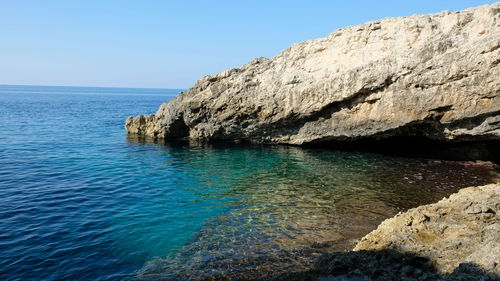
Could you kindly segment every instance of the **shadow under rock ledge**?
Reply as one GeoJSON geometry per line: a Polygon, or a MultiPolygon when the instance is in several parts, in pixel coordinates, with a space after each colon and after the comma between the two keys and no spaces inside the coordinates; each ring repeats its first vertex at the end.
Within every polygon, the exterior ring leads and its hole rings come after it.
{"type": "Polygon", "coordinates": [[[380,153],[385,155],[394,156],[459,161],[490,161],[500,165],[500,140],[458,141],[449,141],[435,140],[424,137],[398,137],[376,138],[364,138],[352,140],[322,140],[306,143],[302,145],[276,144],[259,144],[249,141],[232,141],[216,140],[204,141],[188,139],[184,138],[180,139],[156,139],[152,137],[133,134],[127,134],[127,140],[132,143],[137,143],[179,145],[187,145],[192,147],[223,146],[229,145],[236,146],[282,146],[312,148],[317,148],[329,150],[360,152],[380,153]]]}
{"type": "Polygon", "coordinates": [[[379,251],[368,250],[345,252],[337,252],[324,255],[318,259],[311,270],[300,272],[294,272],[282,274],[262,280],[281,281],[390,281],[421,280],[430,281],[496,281],[500,280],[500,275],[492,272],[487,272],[474,264],[470,263],[462,263],[458,266],[449,274],[440,274],[428,258],[410,253],[403,253],[390,249],[392,250],[377,250],[379,251]]]}

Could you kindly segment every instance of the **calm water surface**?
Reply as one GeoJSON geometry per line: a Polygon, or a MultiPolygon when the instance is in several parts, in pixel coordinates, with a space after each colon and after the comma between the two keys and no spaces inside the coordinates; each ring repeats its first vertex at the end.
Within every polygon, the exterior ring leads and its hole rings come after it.
{"type": "Polygon", "coordinates": [[[174,96],[179,90],[18,86],[0,86],[0,280],[124,280],[134,279],[155,280],[161,278],[168,280],[258,278],[289,270],[299,270],[308,266],[315,257],[327,251],[348,249],[359,238],[374,228],[382,220],[404,209],[438,200],[461,187],[489,183],[494,176],[494,168],[450,162],[419,159],[397,158],[375,154],[280,147],[207,146],[192,144],[156,144],[127,136],[122,126],[127,116],[154,112],[160,104],[174,96]]]}

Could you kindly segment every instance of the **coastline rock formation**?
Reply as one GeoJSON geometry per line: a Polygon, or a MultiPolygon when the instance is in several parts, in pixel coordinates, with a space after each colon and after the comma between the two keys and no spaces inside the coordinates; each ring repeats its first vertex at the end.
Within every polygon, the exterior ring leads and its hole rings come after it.
{"type": "Polygon", "coordinates": [[[450,274],[463,263],[472,264],[485,271],[500,276],[500,185],[493,184],[488,186],[466,188],[437,203],[418,207],[397,215],[381,223],[378,228],[363,238],[355,247],[353,251],[368,250],[374,251],[385,249],[395,250],[399,252],[407,252],[421,256],[428,257],[439,274],[450,274]]]}
{"type": "Polygon", "coordinates": [[[484,186],[466,188],[436,203],[418,207],[399,214],[381,223],[378,228],[362,238],[351,252],[329,254],[321,257],[311,271],[280,276],[274,280],[450,280],[500,280],[500,184],[491,184],[484,186]]]}
{"type": "Polygon", "coordinates": [[[155,114],[127,118],[125,126],[129,133],[147,136],[157,139],[172,139],[187,138],[200,140],[248,141],[258,143],[300,144],[372,138],[376,139],[394,136],[418,136],[436,140],[500,140],[500,1],[492,4],[460,11],[386,19],[339,29],[326,37],[295,44],[270,59],[258,58],[239,68],[231,69],[213,76],[206,76],[199,80],[194,87],[162,105],[155,114]]]}

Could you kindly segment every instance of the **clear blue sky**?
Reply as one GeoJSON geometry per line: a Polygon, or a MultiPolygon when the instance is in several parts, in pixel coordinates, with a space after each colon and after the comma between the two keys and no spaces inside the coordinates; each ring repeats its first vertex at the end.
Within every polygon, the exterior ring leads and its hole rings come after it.
{"type": "Polygon", "coordinates": [[[200,77],[207,74],[214,74],[232,67],[238,67],[255,57],[271,57],[292,43],[324,36],[338,28],[391,16],[404,16],[419,13],[430,13],[445,10],[452,11],[494,2],[474,0],[364,1],[302,0],[265,1],[257,0],[204,1],[100,0],[62,1],[42,0],[0,0],[0,84],[59,85],[176,88],[189,88],[200,77]]]}

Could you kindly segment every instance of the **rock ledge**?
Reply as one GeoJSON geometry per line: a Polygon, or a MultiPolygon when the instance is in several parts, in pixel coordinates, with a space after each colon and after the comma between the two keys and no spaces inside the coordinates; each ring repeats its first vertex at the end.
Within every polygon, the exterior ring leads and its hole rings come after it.
{"type": "Polygon", "coordinates": [[[500,280],[500,184],[491,184],[486,186],[466,188],[436,203],[418,207],[399,214],[381,223],[378,228],[367,235],[356,245],[353,251],[344,253],[340,252],[326,255],[320,258],[313,269],[308,272],[296,273],[279,276],[275,280],[399,280],[500,280]]]}
{"type": "Polygon", "coordinates": [[[129,133],[143,135],[159,139],[173,139],[186,138],[202,140],[247,141],[261,143],[303,144],[308,143],[399,136],[417,136],[446,141],[475,140],[500,140],[500,1],[492,4],[460,11],[386,19],[339,29],[326,37],[295,44],[272,58],[258,58],[239,68],[231,69],[215,75],[202,77],[194,87],[161,106],[155,114],[127,118],[125,126],[129,133]]]}
{"type": "Polygon", "coordinates": [[[500,185],[494,184],[480,187],[472,187],[463,189],[447,198],[433,204],[421,206],[399,214],[381,223],[378,228],[363,238],[355,247],[353,251],[368,250],[374,251],[389,249],[404,253],[409,253],[428,258],[439,274],[450,274],[462,264],[467,263],[478,267],[487,272],[500,276],[500,185]]]}

